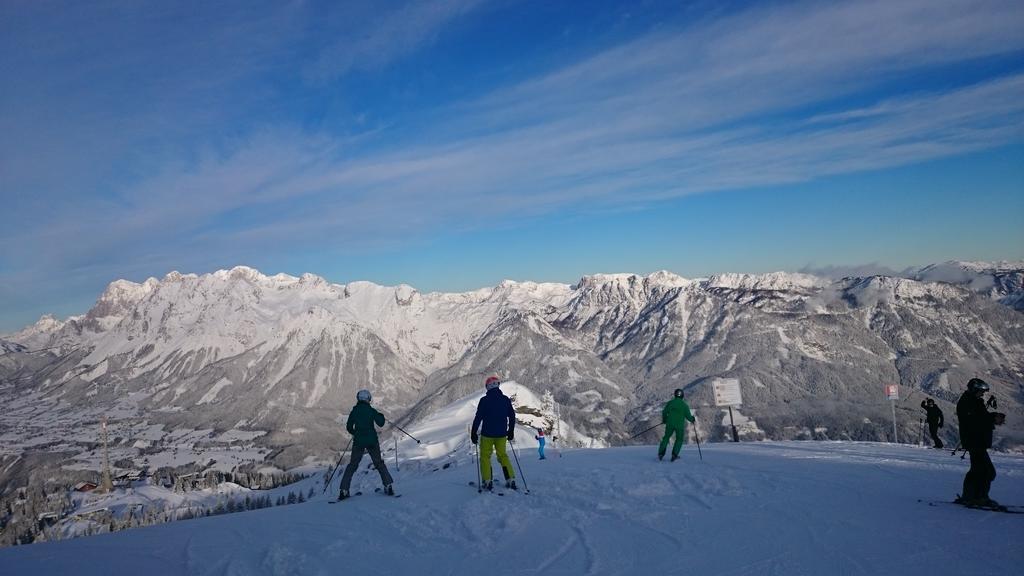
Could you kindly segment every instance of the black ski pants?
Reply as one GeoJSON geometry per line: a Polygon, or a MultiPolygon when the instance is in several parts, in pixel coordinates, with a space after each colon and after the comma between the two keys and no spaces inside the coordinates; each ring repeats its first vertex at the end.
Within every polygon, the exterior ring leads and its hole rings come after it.
{"type": "Polygon", "coordinates": [[[969,450],[971,465],[969,470],[965,476],[963,484],[962,498],[968,500],[985,499],[989,497],[990,486],[996,475],[996,471],[986,448],[976,450],[969,450]]]}
{"type": "Polygon", "coordinates": [[[928,424],[931,437],[933,441],[935,448],[943,448],[943,443],[938,436],[938,431],[939,427],[937,421],[933,422],[930,421],[928,424]]]}
{"type": "Polygon", "coordinates": [[[350,489],[351,480],[358,468],[364,453],[369,453],[372,463],[379,473],[384,486],[392,484],[393,480],[381,456],[379,444],[373,444],[365,446],[356,444],[353,449],[350,461],[345,470],[341,483],[340,489],[346,491],[350,489]]]}

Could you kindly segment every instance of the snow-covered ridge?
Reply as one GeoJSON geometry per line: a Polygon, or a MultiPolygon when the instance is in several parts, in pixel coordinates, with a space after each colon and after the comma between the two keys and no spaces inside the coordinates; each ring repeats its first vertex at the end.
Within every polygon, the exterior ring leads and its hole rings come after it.
{"type": "MultiPolygon", "coordinates": [[[[422,292],[409,285],[383,286],[367,281],[354,281],[347,284],[336,284],[314,274],[306,273],[298,277],[285,274],[266,275],[251,267],[238,266],[201,275],[172,271],[159,280],[153,278],[137,283],[121,279],[111,283],[84,318],[94,321],[90,329],[100,332],[114,328],[129,310],[157,294],[164,295],[174,290],[187,291],[188,300],[220,294],[227,296],[241,285],[256,287],[261,311],[272,313],[271,305],[279,309],[279,315],[300,313],[305,306],[321,307],[362,325],[381,329],[380,319],[370,317],[372,312],[382,312],[394,305],[421,312],[426,308],[465,305],[511,306],[538,309],[548,306],[560,306],[584,293],[601,291],[606,297],[625,297],[635,300],[652,291],[699,286],[705,289],[808,292],[828,287],[832,281],[812,274],[781,272],[758,274],[726,273],[713,275],[703,280],[691,280],[663,270],[646,276],[626,273],[586,275],[574,284],[503,281],[496,286],[462,293],[422,292]],[[337,301],[352,298],[352,306],[338,306],[337,301]],[[272,297],[271,290],[285,293],[279,298],[272,297]],[[359,314],[357,308],[368,313],[359,314]]],[[[951,261],[924,267],[906,274],[910,280],[930,284],[940,282],[964,287],[997,299],[1009,296],[1024,296],[1024,261],[974,262],[951,261]]],[[[62,321],[45,314],[33,325],[7,336],[9,340],[29,345],[51,337],[84,317],[78,315],[62,321]]],[[[878,277],[910,295],[929,290],[898,281],[898,277],[878,277]]]]}
{"type": "Polygon", "coordinates": [[[831,283],[821,277],[800,273],[775,272],[764,274],[747,274],[729,273],[713,275],[703,284],[708,289],[719,288],[741,290],[759,290],[778,291],[797,290],[802,291],[821,288],[831,283]]]}
{"type": "Polygon", "coordinates": [[[950,261],[938,264],[934,264],[923,267],[917,273],[924,274],[929,271],[952,268],[958,268],[977,273],[992,273],[1019,272],[1024,270],[1024,260],[1009,261],[1005,260],[995,261],[996,262],[980,261],[950,261]]]}
{"type": "Polygon", "coordinates": [[[621,290],[636,290],[642,288],[664,288],[668,289],[689,286],[694,282],[668,271],[662,270],[646,276],[628,273],[600,274],[595,274],[584,276],[572,287],[574,290],[593,289],[604,286],[611,286],[621,290]]]}
{"type": "Polygon", "coordinates": [[[955,285],[941,282],[924,282],[902,278],[878,276],[864,278],[852,284],[848,291],[852,293],[866,293],[870,292],[879,295],[884,294],[891,297],[908,298],[921,298],[929,296],[953,299],[960,299],[965,296],[965,292],[959,287],[955,285]]]}
{"type": "MultiPolygon", "coordinates": [[[[58,346],[66,350],[86,342],[95,349],[89,360],[94,363],[111,354],[129,352],[147,341],[163,351],[217,349],[217,357],[233,356],[260,342],[274,342],[297,330],[311,336],[340,322],[362,327],[382,336],[391,347],[406,354],[423,370],[437,369],[451,362],[507,308],[543,313],[569,305],[578,311],[625,304],[635,315],[659,295],[675,289],[765,291],[789,292],[798,297],[828,288],[832,281],[809,274],[780,272],[764,274],[716,274],[704,280],[690,280],[664,270],[645,276],[634,274],[597,274],[584,276],[575,284],[504,281],[496,286],[463,293],[422,293],[410,285],[383,286],[363,280],[337,285],[309,272],[298,277],[285,274],[266,275],[251,267],[241,266],[202,275],[169,272],[161,281],[151,277],[141,284],[119,279],[110,284],[87,315],[62,321],[46,315],[35,324],[6,338],[30,349],[58,346]]],[[[949,262],[921,268],[914,279],[875,277],[845,280],[848,289],[912,298],[928,295],[955,297],[960,286],[1018,308],[1024,304],[1024,262],[949,262]]]]}

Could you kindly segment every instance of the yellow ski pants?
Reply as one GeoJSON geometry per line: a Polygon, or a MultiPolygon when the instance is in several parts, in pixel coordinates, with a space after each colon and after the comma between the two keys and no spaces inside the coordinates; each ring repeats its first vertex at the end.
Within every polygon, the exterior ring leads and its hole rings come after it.
{"type": "Polygon", "coordinates": [[[480,470],[483,483],[492,480],[491,455],[492,451],[496,451],[498,460],[502,468],[506,480],[515,478],[514,470],[509,460],[506,450],[506,445],[507,439],[504,437],[495,438],[484,436],[480,437],[480,470]]]}

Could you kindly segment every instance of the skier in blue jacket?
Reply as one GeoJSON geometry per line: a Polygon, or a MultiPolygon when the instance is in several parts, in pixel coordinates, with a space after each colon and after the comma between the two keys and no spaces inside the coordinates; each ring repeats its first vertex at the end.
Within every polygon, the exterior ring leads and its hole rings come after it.
{"type": "Polygon", "coordinates": [[[514,439],[515,412],[511,402],[500,390],[500,379],[496,376],[490,376],[485,380],[486,395],[480,399],[471,430],[471,441],[480,447],[480,467],[483,489],[493,490],[491,462],[491,452],[495,450],[509,489],[517,490],[514,471],[506,451],[506,442],[514,439]]]}

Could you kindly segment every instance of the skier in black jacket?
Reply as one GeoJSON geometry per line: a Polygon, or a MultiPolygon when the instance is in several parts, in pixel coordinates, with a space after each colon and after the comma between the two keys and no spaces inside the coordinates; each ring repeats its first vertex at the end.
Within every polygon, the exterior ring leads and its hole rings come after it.
{"type": "MultiPolygon", "coordinates": [[[[957,404],[957,416],[959,421],[961,445],[970,454],[971,466],[964,479],[962,493],[956,502],[971,506],[997,507],[1000,505],[989,497],[990,486],[996,475],[996,470],[987,451],[991,446],[994,427],[1003,423],[1005,415],[1001,413],[988,411],[982,396],[991,389],[986,382],[978,378],[973,378],[968,383],[968,388],[961,396],[957,404]]],[[[988,403],[994,405],[993,398],[988,403]]]]}
{"type": "Polygon", "coordinates": [[[944,427],[944,417],[943,413],[932,398],[928,398],[921,402],[921,407],[925,409],[927,413],[926,419],[929,426],[929,431],[935,447],[939,449],[943,448],[943,443],[937,434],[938,428],[944,427]]]}

